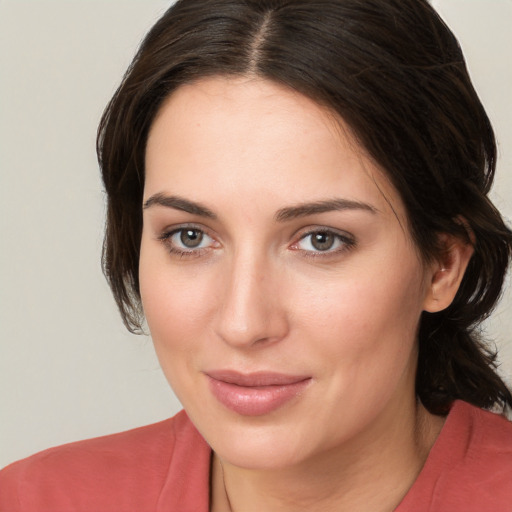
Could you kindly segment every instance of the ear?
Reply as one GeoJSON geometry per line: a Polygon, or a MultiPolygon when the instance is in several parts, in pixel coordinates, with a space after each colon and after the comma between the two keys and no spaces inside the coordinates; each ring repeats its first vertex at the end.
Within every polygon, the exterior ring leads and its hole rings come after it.
{"type": "Polygon", "coordinates": [[[472,243],[454,235],[444,233],[439,235],[439,239],[440,251],[438,257],[432,262],[428,276],[427,291],[424,303],[424,310],[433,313],[441,311],[447,308],[452,302],[458,290],[463,277],[474,250],[472,243]]]}

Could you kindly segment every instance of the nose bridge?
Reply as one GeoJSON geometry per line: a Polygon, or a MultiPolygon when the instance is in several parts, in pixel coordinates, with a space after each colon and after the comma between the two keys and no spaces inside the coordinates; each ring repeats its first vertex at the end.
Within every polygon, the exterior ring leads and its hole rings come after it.
{"type": "Polygon", "coordinates": [[[280,299],[278,274],[271,258],[263,252],[246,247],[236,252],[225,270],[225,274],[222,279],[223,283],[222,303],[219,309],[218,335],[228,344],[239,347],[250,346],[258,342],[269,341],[275,341],[283,337],[287,331],[286,312],[280,299]]]}

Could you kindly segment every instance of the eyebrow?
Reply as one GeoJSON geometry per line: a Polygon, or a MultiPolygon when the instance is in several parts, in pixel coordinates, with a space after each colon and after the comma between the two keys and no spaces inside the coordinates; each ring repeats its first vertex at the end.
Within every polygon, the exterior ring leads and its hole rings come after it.
{"type": "MultiPolygon", "coordinates": [[[[333,211],[356,210],[364,211],[373,214],[378,213],[378,209],[364,202],[345,199],[331,199],[307,203],[303,203],[293,206],[283,208],[277,211],[274,217],[277,222],[284,222],[311,215],[333,211]]],[[[162,193],[157,193],[149,198],[143,205],[143,209],[147,209],[155,205],[171,208],[211,219],[217,219],[217,215],[205,206],[199,203],[188,200],[178,196],[168,196],[162,193]]]]}
{"type": "Polygon", "coordinates": [[[198,203],[176,196],[168,196],[161,193],[157,193],[149,198],[143,205],[143,209],[147,209],[155,205],[156,205],[183,211],[191,214],[212,219],[216,219],[218,216],[206,207],[198,203]]]}
{"type": "Polygon", "coordinates": [[[275,218],[278,222],[283,222],[306,216],[333,211],[356,210],[364,211],[373,214],[377,214],[379,210],[373,206],[363,202],[345,199],[331,199],[329,200],[324,200],[308,203],[304,203],[294,206],[286,207],[280,210],[276,213],[275,218]]]}

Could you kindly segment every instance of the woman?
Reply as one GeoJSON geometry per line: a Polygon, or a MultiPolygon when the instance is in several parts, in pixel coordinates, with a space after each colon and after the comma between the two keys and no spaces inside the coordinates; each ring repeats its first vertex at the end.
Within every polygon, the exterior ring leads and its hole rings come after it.
{"type": "Polygon", "coordinates": [[[171,7],[149,33],[103,117],[98,136],[98,153],[109,203],[103,267],[128,329],[138,331],[146,319],[164,372],[186,411],[160,424],[46,451],[4,469],[1,482],[1,510],[173,510],[177,511],[326,510],[420,511],[425,510],[508,510],[512,497],[512,426],[505,418],[482,409],[511,407],[512,395],[495,371],[495,358],[480,341],[476,327],[489,313],[500,295],[511,251],[512,234],[486,196],[493,180],[496,152],[492,128],[469,79],[457,41],[425,0],[267,0],[181,0],[171,7]]]}

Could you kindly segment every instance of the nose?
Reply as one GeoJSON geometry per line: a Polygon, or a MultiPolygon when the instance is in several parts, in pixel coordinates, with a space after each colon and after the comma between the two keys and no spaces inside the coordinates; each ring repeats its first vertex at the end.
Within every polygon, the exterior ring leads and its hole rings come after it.
{"type": "Polygon", "coordinates": [[[222,281],[221,303],[218,310],[217,331],[218,336],[226,343],[233,347],[240,348],[246,348],[265,345],[276,342],[284,338],[288,331],[288,321],[286,308],[283,299],[283,281],[271,264],[263,258],[245,255],[239,255],[226,269],[222,281]]]}

